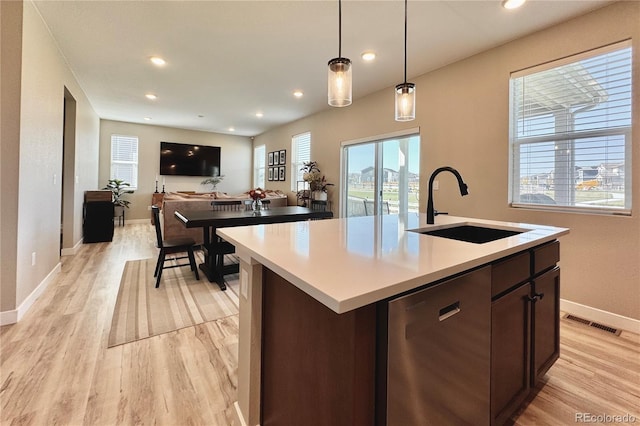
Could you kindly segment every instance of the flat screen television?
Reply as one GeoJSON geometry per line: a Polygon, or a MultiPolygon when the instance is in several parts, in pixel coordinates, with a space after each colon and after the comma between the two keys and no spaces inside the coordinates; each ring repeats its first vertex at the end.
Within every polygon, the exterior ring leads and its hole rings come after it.
{"type": "Polygon", "coordinates": [[[160,149],[160,175],[167,175],[192,176],[220,176],[220,168],[221,148],[216,146],[198,145],[169,142],[161,142],[160,149]]]}

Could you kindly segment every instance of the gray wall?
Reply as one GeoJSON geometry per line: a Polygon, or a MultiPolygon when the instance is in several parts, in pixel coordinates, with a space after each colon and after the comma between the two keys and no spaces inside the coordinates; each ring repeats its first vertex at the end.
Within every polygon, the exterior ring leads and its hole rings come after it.
{"type": "Polygon", "coordinates": [[[76,115],[73,175],[64,192],[73,198],[71,220],[68,229],[72,236],[68,241],[72,246],[81,241],[82,197],[85,190],[96,188],[97,181],[99,119],[66,64],[33,4],[29,2],[2,2],[2,198],[2,256],[1,309],[3,313],[18,309],[49,276],[60,266],[60,233],[62,198],[62,175],[63,119],[65,88],[76,99],[76,115]],[[10,29],[10,34],[5,41],[5,28],[10,29]],[[36,263],[32,266],[32,253],[36,254],[36,263]],[[18,90],[20,99],[14,98],[18,90]]]}

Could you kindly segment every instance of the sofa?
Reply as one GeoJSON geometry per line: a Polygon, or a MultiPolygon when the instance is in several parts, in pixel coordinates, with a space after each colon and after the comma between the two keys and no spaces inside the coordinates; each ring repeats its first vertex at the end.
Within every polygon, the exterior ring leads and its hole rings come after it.
{"type": "MultiPolygon", "coordinates": [[[[221,192],[203,193],[190,193],[170,192],[165,194],[163,200],[160,218],[163,231],[163,237],[168,240],[174,238],[191,237],[200,245],[203,241],[203,232],[201,228],[196,228],[188,229],[176,218],[174,214],[176,210],[207,210],[212,209],[211,201],[216,199],[245,201],[250,199],[248,191],[242,194],[230,195],[221,192]]],[[[274,207],[283,206],[287,206],[287,195],[281,191],[265,190],[266,194],[266,199],[270,200],[270,206],[274,207]]]]}

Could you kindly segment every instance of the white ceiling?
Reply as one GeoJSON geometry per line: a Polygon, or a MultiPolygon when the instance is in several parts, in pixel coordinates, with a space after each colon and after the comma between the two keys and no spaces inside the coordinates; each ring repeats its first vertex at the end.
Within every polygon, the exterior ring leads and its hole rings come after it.
{"type": "MultiPolygon", "coordinates": [[[[335,0],[259,1],[47,1],[34,2],[99,117],[106,119],[250,136],[328,108],[326,96],[327,61],[338,56],[338,4],[335,0]],[[162,56],[168,64],[160,69],[150,63],[149,56],[162,56]],[[305,95],[298,100],[291,94],[297,88],[305,95]],[[159,99],[150,102],[144,93],[155,93],[159,99]],[[265,115],[261,118],[256,118],[257,111],[265,115]]],[[[611,0],[529,0],[521,9],[509,11],[502,8],[499,0],[453,1],[411,1],[408,6],[408,79],[589,11],[607,4],[611,0]]],[[[403,77],[404,1],[344,0],[342,6],[342,54],[353,61],[353,103],[366,95],[402,83],[403,77]],[[359,57],[364,50],[374,50],[378,56],[374,62],[366,63],[359,57]]]]}

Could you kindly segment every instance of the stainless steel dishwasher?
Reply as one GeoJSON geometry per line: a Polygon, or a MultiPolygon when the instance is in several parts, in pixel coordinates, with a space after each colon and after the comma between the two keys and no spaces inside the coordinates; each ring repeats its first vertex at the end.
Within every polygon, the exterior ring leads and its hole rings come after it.
{"type": "Polygon", "coordinates": [[[386,383],[381,384],[386,390],[380,402],[386,401],[383,414],[378,413],[379,423],[390,425],[488,425],[490,421],[490,334],[491,323],[490,302],[491,267],[484,267],[435,285],[389,301],[387,307],[386,383]]]}

